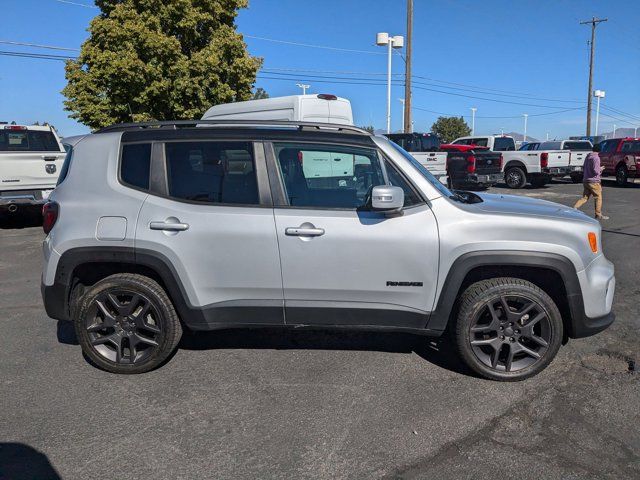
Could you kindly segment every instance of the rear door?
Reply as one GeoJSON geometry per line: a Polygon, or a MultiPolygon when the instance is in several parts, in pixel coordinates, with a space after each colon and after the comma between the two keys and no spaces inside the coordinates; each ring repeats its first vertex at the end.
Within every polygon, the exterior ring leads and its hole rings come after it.
{"type": "Polygon", "coordinates": [[[160,257],[174,269],[191,307],[201,312],[205,322],[216,324],[283,324],[283,297],[279,255],[273,213],[262,144],[244,141],[207,139],[201,136],[197,139],[175,140],[155,143],[152,160],[151,191],[140,211],[136,232],[136,255],[150,255],[160,257]]]}
{"type": "Polygon", "coordinates": [[[32,129],[28,127],[12,125],[5,125],[0,131],[0,190],[43,190],[47,191],[54,188],[66,154],[62,148],[53,132],[49,129],[32,129]]]}
{"type": "Polygon", "coordinates": [[[283,202],[274,209],[281,260],[287,324],[348,325],[376,325],[423,328],[434,300],[438,265],[438,233],[435,218],[430,208],[397,169],[385,160],[374,147],[366,147],[320,143],[274,142],[268,151],[274,176],[280,180],[283,202]],[[326,151],[330,157],[351,155],[354,162],[354,175],[325,178],[321,182],[307,177],[298,159],[305,157],[307,151],[315,152],[326,151]],[[405,208],[402,216],[387,217],[382,213],[363,209],[372,186],[384,184],[400,185],[405,192],[405,208]]]}

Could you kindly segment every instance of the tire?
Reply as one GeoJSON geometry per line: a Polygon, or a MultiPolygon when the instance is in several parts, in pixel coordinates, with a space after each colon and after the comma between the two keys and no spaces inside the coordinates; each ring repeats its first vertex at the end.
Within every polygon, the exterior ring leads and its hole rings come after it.
{"type": "Polygon", "coordinates": [[[163,288],[155,281],[142,275],[134,274],[114,274],[85,289],[78,301],[73,320],[78,340],[84,353],[94,365],[109,372],[123,374],[133,374],[142,373],[155,369],[169,357],[177,346],[182,334],[182,327],[172,303],[163,288]]]}
{"type": "Polygon", "coordinates": [[[509,167],[505,172],[505,182],[508,187],[514,189],[521,189],[526,185],[527,181],[526,174],[524,170],[520,167],[509,167]]]}
{"type": "Polygon", "coordinates": [[[504,277],[480,281],[473,284],[466,289],[461,298],[459,311],[452,331],[457,349],[461,358],[470,369],[484,378],[501,381],[517,381],[526,379],[539,373],[553,360],[559,350],[563,336],[563,324],[559,310],[549,295],[532,283],[521,279],[504,277]],[[509,310],[506,315],[505,303],[509,310]]]}
{"type": "Polygon", "coordinates": [[[583,175],[582,174],[576,175],[578,174],[573,174],[571,175],[570,176],[571,180],[574,184],[581,183],[582,183],[583,179],[583,175]]]}
{"type": "Polygon", "coordinates": [[[616,184],[619,186],[623,187],[628,185],[628,179],[629,177],[627,168],[623,164],[616,169],[616,184]]]}

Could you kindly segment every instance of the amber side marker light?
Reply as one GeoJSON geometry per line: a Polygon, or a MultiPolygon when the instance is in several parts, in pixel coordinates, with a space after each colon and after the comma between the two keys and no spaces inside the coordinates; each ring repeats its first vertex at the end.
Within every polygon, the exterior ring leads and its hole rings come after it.
{"type": "Polygon", "coordinates": [[[593,232],[589,232],[588,235],[588,239],[590,247],[593,253],[597,253],[598,251],[598,247],[596,234],[593,232]]]}

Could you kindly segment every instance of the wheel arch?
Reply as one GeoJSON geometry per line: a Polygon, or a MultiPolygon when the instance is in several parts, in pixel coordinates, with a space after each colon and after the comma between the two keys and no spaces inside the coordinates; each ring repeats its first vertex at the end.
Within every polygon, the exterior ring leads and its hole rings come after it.
{"type": "Polygon", "coordinates": [[[570,260],[558,254],[548,253],[516,251],[478,251],[462,255],[454,261],[448,273],[436,302],[436,306],[429,319],[427,328],[438,331],[444,331],[457,313],[459,297],[468,286],[477,281],[491,278],[508,276],[530,281],[538,286],[551,296],[561,312],[566,334],[571,337],[575,332],[574,322],[584,316],[584,307],[580,285],[575,268],[570,260]]]}
{"type": "Polygon", "coordinates": [[[526,165],[520,160],[510,160],[509,162],[505,164],[504,171],[506,172],[508,169],[516,167],[522,168],[527,175],[528,171],[526,165]]]}
{"type": "Polygon", "coordinates": [[[193,315],[198,313],[188,302],[185,289],[171,263],[164,257],[156,252],[134,250],[130,247],[81,247],[68,250],[62,254],[57,266],[54,283],[51,287],[43,286],[43,290],[51,289],[53,294],[45,296],[45,305],[48,315],[53,318],[61,320],[69,320],[71,316],[71,309],[76,296],[85,288],[115,273],[136,273],[144,275],[158,282],[167,293],[181,319],[186,315],[193,315]]]}

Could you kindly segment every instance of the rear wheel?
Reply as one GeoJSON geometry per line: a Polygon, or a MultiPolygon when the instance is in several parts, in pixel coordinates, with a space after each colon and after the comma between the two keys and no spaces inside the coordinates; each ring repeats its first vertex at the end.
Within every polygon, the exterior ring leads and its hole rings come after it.
{"type": "Polygon", "coordinates": [[[625,165],[620,165],[616,170],[616,184],[619,186],[626,186],[628,181],[629,176],[628,173],[627,169],[625,165]]]}
{"type": "Polygon", "coordinates": [[[527,181],[525,171],[520,167],[509,167],[505,172],[505,182],[508,187],[514,189],[518,189],[522,188],[526,185],[527,181]]]}
{"type": "Polygon", "coordinates": [[[142,373],[156,368],[174,351],[181,337],[182,330],[178,317],[172,304],[166,293],[158,283],[147,277],[135,274],[116,274],[103,279],[87,289],[81,296],[74,320],[77,337],[84,352],[91,361],[100,368],[115,373],[142,373]]]}
{"type": "Polygon", "coordinates": [[[517,381],[533,376],[543,370],[554,358],[560,347],[563,334],[563,327],[560,312],[551,298],[537,286],[527,281],[515,278],[494,278],[472,284],[463,294],[454,330],[455,340],[460,356],[473,371],[486,378],[503,381],[517,381]]]}

